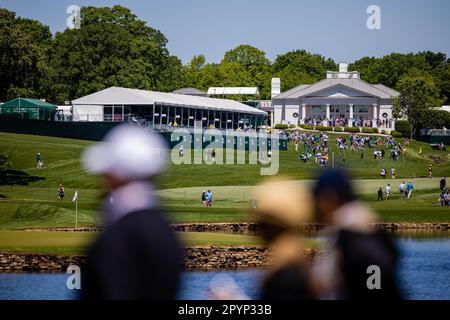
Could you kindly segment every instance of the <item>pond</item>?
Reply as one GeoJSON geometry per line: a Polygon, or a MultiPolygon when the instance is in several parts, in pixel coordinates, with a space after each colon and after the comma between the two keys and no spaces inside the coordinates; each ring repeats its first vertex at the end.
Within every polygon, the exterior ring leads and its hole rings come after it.
{"type": "MultiPolygon", "coordinates": [[[[401,251],[399,274],[399,279],[404,292],[408,299],[450,299],[450,235],[447,231],[443,233],[405,233],[399,234],[398,244],[401,251]]],[[[0,273],[0,300],[14,300],[27,299],[35,300],[58,299],[77,299],[78,295],[76,291],[71,291],[66,288],[67,275],[59,273],[0,273]]],[[[249,270],[206,272],[183,272],[178,295],[178,299],[208,299],[210,295],[210,286],[221,282],[226,277],[231,277],[234,281],[247,296],[254,299],[258,298],[260,282],[266,271],[251,269],[249,270]]]]}

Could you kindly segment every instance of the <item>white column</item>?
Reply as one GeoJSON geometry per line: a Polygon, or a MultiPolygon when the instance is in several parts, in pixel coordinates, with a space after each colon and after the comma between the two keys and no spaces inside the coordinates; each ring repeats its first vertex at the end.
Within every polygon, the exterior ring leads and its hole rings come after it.
{"type": "Polygon", "coordinates": [[[306,116],[306,104],[302,104],[301,120],[301,123],[304,124],[306,116]]]}
{"type": "Polygon", "coordinates": [[[326,104],[326,125],[329,126],[330,124],[330,104],[326,104]]]}
{"type": "Polygon", "coordinates": [[[377,127],[378,117],[378,111],[377,104],[373,104],[373,114],[372,127],[376,128],[377,127]]]}
{"type": "Polygon", "coordinates": [[[349,106],[349,112],[348,127],[351,127],[353,122],[353,107],[354,105],[352,104],[347,105],[349,106]]]}

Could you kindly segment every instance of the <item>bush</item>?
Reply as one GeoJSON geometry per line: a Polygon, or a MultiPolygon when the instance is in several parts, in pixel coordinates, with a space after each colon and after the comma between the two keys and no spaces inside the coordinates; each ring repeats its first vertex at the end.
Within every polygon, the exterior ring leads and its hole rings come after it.
{"type": "Polygon", "coordinates": [[[288,125],[286,124],[276,124],[274,128],[276,129],[283,130],[288,129],[288,125]]]}
{"type": "Polygon", "coordinates": [[[396,130],[392,130],[394,131],[390,131],[392,132],[390,133],[392,137],[396,138],[400,138],[403,137],[403,134],[399,132],[396,131],[396,130]]]}
{"type": "Polygon", "coordinates": [[[378,128],[372,128],[373,133],[378,134],[380,132],[378,128]]]}
{"type": "Polygon", "coordinates": [[[409,137],[411,133],[410,125],[408,121],[404,120],[397,120],[395,123],[395,132],[399,133],[403,136],[405,137],[409,137]]]}
{"type": "Polygon", "coordinates": [[[378,128],[362,128],[362,132],[365,133],[379,133],[379,132],[378,128]]]}
{"type": "Polygon", "coordinates": [[[333,128],[335,132],[343,132],[343,128],[341,127],[335,127],[333,128]]]}
{"type": "Polygon", "coordinates": [[[345,132],[358,133],[360,132],[360,129],[357,127],[345,127],[344,130],[345,132]]]}
{"type": "Polygon", "coordinates": [[[314,126],[312,125],[308,125],[302,124],[300,127],[307,130],[314,130],[314,126]]]}
{"type": "Polygon", "coordinates": [[[315,129],[319,131],[332,131],[333,128],[329,126],[316,126],[315,129]]]}
{"type": "Polygon", "coordinates": [[[382,129],[384,130],[381,130],[381,134],[386,134],[386,130],[382,129]]]}
{"type": "Polygon", "coordinates": [[[294,128],[297,126],[295,124],[291,124],[290,123],[289,128],[294,128]]]}

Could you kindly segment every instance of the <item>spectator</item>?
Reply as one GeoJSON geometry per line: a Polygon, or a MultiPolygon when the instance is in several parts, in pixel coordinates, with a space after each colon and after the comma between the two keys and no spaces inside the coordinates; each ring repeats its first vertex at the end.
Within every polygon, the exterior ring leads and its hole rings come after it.
{"type": "Polygon", "coordinates": [[[446,179],[444,176],[440,181],[440,190],[445,190],[446,188],[446,179]]]}
{"type": "Polygon", "coordinates": [[[399,189],[401,197],[402,198],[406,197],[406,186],[405,182],[402,182],[399,187],[399,189]]]}
{"type": "Polygon", "coordinates": [[[411,181],[409,181],[406,187],[407,195],[408,198],[410,198],[412,194],[412,192],[414,189],[414,187],[411,181]]]}
{"type": "Polygon", "coordinates": [[[273,255],[273,264],[264,280],[262,288],[262,299],[267,300],[310,300],[316,298],[311,277],[310,267],[304,252],[305,245],[303,240],[299,235],[298,226],[303,223],[311,222],[313,215],[313,203],[310,191],[305,187],[293,181],[271,181],[259,186],[256,190],[257,207],[254,211],[262,239],[266,242],[273,255]]]}
{"type": "Polygon", "coordinates": [[[383,192],[381,186],[378,191],[378,196],[377,201],[383,201],[383,192]]]}
{"type": "Polygon", "coordinates": [[[445,206],[446,204],[446,194],[445,190],[442,190],[440,194],[440,200],[441,206],[445,206]]]}
{"type": "Polygon", "coordinates": [[[206,204],[206,192],[204,189],[202,192],[201,199],[202,204],[205,208],[206,204]]]}
{"type": "Polygon", "coordinates": [[[385,188],[386,200],[390,200],[391,187],[389,183],[385,188]]]}
{"type": "Polygon", "coordinates": [[[61,202],[64,198],[65,192],[64,186],[61,184],[60,183],[58,190],[58,197],[61,202]]]}
{"type": "Polygon", "coordinates": [[[331,227],[323,231],[331,238],[331,250],[315,263],[315,278],[318,282],[317,287],[321,298],[328,299],[401,299],[402,295],[397,284],[396,276],[398,255],[393,242],[387,234],[373,226],[376,221],[376,216],[370,208],[357,199],[350,180],[344,172],[336,170],[326,170],[318,179],[313,189],[317,211],[317,221],[331,227]],[[375,290],[371,290],[368,285],[367,267],[377,265],[381,271],[380,287],[375,290]]]}
{"type": "Polygon", "coordinates": [[[391,178],[394,179],[395,179],[395,175],[396,171],[394,167],[392,167],[391,170],[391,178]]]}
{"type": "Polygon", "coordinates": [[[206,201],[207,207],[211,207],[212,206],[213,196],[212,198],[212,193],[210,189],[209,188],[205,195],[206,197],[206,201]]]}
{"type": "Polygon", "coordinates": [[[112,129],[106,136],[103,143],[88,148],[84,155],[84,165],[88,171],[102,176],[106,195],[103,207],[104,226],[102,232],[88,252],[87,265],[82,276],[82,299],[135,300],[139,299],[164,300],[175,299],[180,272],[181,252],[177,239],[166,218],[155,192],[154,182],[157,175],[162,172],[165,165],[164,159],[154,157],[158,149],[165,147],[162,138],[144,129],[128,125],[122,125],[112,129]]]}

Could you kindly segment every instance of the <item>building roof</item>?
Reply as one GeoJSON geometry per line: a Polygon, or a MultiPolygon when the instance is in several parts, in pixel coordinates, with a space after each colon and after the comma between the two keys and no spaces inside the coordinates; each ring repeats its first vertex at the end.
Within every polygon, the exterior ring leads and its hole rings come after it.
{"type": "Polygon", "coordinates": [[[275,99],[288,99],[301,98],[309,96],[314,96],[315,93],[338,85],[344,86],[361,92],[368,95],[377,97],[381,99],[389,99],[395,96],[399,95],[399,93],[393,89],[387,87],[383,85],[373,85],[357,78],[327,78],[310,85],[300,85],[272,98],[275,99]]]}
{"type": "Polygon", "coordinates": [[[145,105],[149,106],[154,104],[196,108],[227,111],[239,112],[258,115],[266,115],[266,112],[246,105],[236,101],[227,99],[220,99],[180,94],[151,91],[117,87],[111,87],[91,94],[72,101],[72,105],[145,105]]]}
{"type": "Polygon", "coordinates": [[[259,93],[258,87],[210,87],[207,92],[208,95],[258,95],[259,93]]]}
{"type": "Polygon", "coordinates": [[[450,106],[448,105],[443,105],[443,106],[435,108],[435,110],[445,111],[450,112],[450,106]]]}
{"type": "Polygon", "coordinates": [[[207,96],[207,93],[203,91],[196,88],[181,88],[176,90],[172,93],[179,94],[189,95],[202,96],[207,96]]]}
{"type": "Polygon", "coordinates": [[[2,108],[36,108],[55,109],[57,108],[57,106],[43,101],[38,99],[28,98],[15,98],[15,99],[8,101],[1,105],[2,108]]]}

